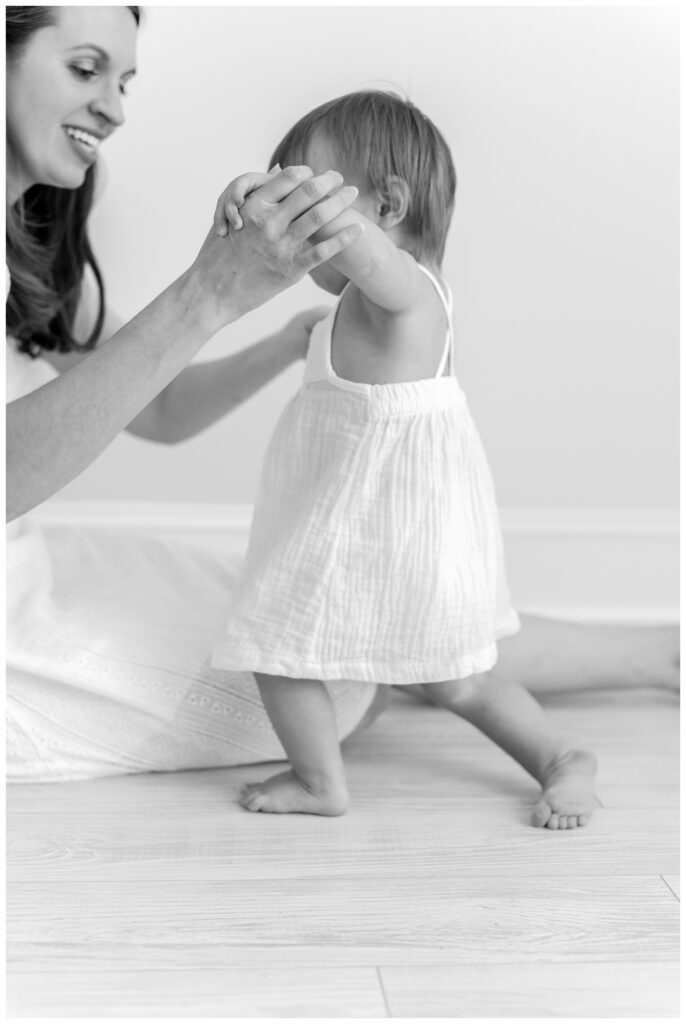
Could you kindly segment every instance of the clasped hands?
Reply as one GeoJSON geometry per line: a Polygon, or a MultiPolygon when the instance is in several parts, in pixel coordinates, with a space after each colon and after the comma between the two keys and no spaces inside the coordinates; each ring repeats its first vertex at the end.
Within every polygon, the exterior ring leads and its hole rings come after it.
{"type": "Polygon", "coordinates": [[[222,194],[216,207],[213,226],[195,262],[194,270],[202,293],[212,310],[212,325],[215,330],[267,301],[302,278],[314,268],[332,258],[359,238],[364,228],[358,223],[349,224],[327,239],[315,242],[314,237],[320,229],[340,216],[355,200],[358,189],[343,185],[343,177],[333,169],[315,176],[308,166],[295,166],[282,169],[277,166],[266,174],[257,172],[244,174],[233,180],[222,194]]]}

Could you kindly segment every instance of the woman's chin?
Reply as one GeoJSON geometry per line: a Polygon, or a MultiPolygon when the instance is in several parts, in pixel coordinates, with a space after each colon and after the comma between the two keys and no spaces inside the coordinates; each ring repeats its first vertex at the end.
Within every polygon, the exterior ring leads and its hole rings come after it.
{"type": "Polygon", "coordinates": [[[42,184],[51,186],[57,188],[73,190],[80,188],[84,183],[89,167],[93,165],[82,161],[77,162],[75,161],[51,169],[50,172],[42,176],[42,184]]]}
{"type": "Polygon", "coordinates": [[[59,187],[66,189],[76,189],[82,186],[90,166],[83,165],[81,167],[70,169],[69,173],[65,172],[62,176],[63,180],[59,187]]]}

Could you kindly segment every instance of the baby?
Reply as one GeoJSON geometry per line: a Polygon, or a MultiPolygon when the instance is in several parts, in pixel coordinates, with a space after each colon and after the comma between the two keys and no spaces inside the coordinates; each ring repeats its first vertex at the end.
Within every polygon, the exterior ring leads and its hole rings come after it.
{"type": "MultiPolygon", "coordinates": [[[[561,830],[585,825],[594,809],[595,758],[552,728],[535,699],[519,685],[488,675],[497,658],[496,640],[520,628],[507,591],[495,497],[487,460],[455,372],[450,293],[439,273],[457,185],[451,154],[438,129],[413,104],[385,91],[362,91],[331,100],[304,116],[277,146],[271,164],[305,166],[295,173],[320,174],[334,166],[359,193],[352,207],[319,233],[321,240],[357,220],[365,231],[349,248],[310,273],[316,284],[341,299],[312,332],[303,385],[281,415],[266,455],[247,554],[224,636],[212,655],[214,667],[254,671],[267,712],[290,761],[291,769],[245,789],[240,802],[251,811],[337,815],[346,812],[349,800],[333,708],[325,682],[346,678],[366,683],[418,686],[430,701],[470,721],[520,763],[542,786],[532,821],[538,826],[561,830]]],[[[220,201],[220,218],[240,230],[240,207],[259,175],[234,181],[220,201]]]]}

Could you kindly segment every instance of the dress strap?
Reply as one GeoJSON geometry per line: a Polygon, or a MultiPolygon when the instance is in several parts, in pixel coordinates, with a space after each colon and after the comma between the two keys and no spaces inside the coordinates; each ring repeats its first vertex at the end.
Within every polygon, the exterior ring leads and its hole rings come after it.
{"type": "Polygon", "coordinates": [[[304,373],[304,383],[311,383],[329,379],[331,375],[330,368],[330,349],[332,328],[337,308],[337,304],[331,309],[326,317],[315,324],[310,335],[304,373]]]}
{"type": "Polygon", "coordinates": [[[425,267],[418,263],[418,267],[430,280],[437,292],[445,310],[447,322],[447,332],[445,345],[435,377],[441,377],[448,366],[450,374],[454,373],[454,344],[452,324],[453,301],[450,290],[443,280],[439,280],[425,267]]]}

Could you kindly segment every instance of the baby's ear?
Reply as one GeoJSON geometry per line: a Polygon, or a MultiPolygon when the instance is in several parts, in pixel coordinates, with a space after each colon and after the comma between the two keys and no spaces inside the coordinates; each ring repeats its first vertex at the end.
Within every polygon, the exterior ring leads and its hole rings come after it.
{"type": "Polygon", "coordinates": [[[400,225],[407,215],[410,199],[410,190],[405,180],[398,176],[392,175],[386,179],[386,187],[380,198],[380,208],[379,212],[380,220],[379,225],[384,231],[400,225]]]}

